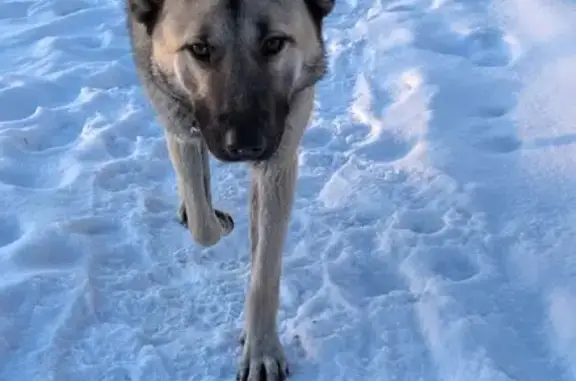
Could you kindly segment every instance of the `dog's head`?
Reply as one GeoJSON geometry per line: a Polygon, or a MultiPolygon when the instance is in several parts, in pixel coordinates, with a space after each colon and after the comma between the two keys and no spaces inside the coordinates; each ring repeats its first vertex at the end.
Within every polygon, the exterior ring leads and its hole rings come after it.
{"type": "Polygon", "coordinates": [[[132,17],[144,26],[151,40],[151,61],[166,79],[182,93],[195,111],[200,130],[214,156],[223,161],[259,161],[271,157],[280,145],[294,94],[316,83],[324,75],[326,63],[322,38],[322,20],[333,10],[333,0],[128,0],[132,17]]]}

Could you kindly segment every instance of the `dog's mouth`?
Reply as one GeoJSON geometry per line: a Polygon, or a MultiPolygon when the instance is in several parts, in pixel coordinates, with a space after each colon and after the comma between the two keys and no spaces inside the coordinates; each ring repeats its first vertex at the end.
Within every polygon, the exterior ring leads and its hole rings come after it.
{"type": "Polygon", "coordinates": [[[253,162],[259,162],[268,160],[273,154],[264,154],[256,156],[255,155],[251,155],[233,156],[229,154],[223,152],[219,150],[215,151],[209,150],[217,160],[224,163],[240,163],[244,162],[248,163],[253,162]]]}

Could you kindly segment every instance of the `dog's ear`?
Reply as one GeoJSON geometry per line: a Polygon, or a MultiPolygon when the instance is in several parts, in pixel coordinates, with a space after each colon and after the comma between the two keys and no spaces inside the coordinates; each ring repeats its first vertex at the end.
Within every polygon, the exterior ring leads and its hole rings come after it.
{"type": "Polygon", "coordinates": [[[129,11],[132,15],[136,21],[144,25],[149,33],[151,33],[159,15],[163,4],[164,0],[128,0],[129,11]]]}
{"type": "Polygon", "coordinates": [[[316,22],[322,21],[323,18],[330,14],[334,7],[335,0],[305,0],[306,3],[316,22]]]}

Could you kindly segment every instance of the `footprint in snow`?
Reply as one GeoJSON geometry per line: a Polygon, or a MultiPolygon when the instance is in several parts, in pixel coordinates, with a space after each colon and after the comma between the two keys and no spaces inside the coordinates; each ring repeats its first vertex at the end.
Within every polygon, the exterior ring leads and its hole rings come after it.
{"type": "Polygon", "coordinates": [[[389,294],[398,290],[405,290],[406,286],[403,281],[390,267],[385,260],[378,258],[378,251],[368,255],[350,255],[336,262],[331,263],[327,266],[326,277],[332,286],[344,295],[348,296],[348,301],[352,304],[370,302],[373,298],[389,294]]]}
{"type": "Polygon", "coordinates": [[[399,214],[397,221],[394,227],[397,229],[409,230],[417,234],[432,234],[438,232],[443,229],[445,225],[442,218],[438,212],[427,210],[407,210],[399,214]]]}
{"type": "Polygon", "coordinates": [[[305,133],[302,139],[302,145],[304,149],[313,148],[318,148],[323,147],[329,144],[333,139],[333,132],[329,129],[325,127],[320,127],[316,126],[308,129],[305,133]]]}
{"type": "Polygon", "coordinates": [[[42,269],[59,270],[72,268],[79,264],[83,259],[82,253],[84,252],[81,245],[60,232],[52,230],[43,232],[34,232],[22,239],[15,249],[10,253],[10,257],[13,263],[19,267],[25,269],[42,269]]]}
{"type": "Polygon", "coordinates": [[[403,137],[394,137],[393,135],[382,132],[378,138],[373,141],[360,145],[354,152],[358,157],[366,160],[384,163],[390,162],[402,159],[410,154],[416,144],[416,139],[407,139],[403,137]]]}
{"type": "Polygon", "coordinates": [[[86,217],[70,220],[61,225],[62,227],[72,233],[91,236],[96,235],[104,235],[115,231],[120,228],[119,221],[116,221],[110,218],[99,217],[93,216],[95,217],[86,217]]]}
{"type": "MultiPolygon", "coordinates": [[[[478,114],[479,117],[488,119],[493,118],[499,118],[503,117],[509,113],[513,106],[512,104],[504,104],[505,101],[502,101],[502,104],[496,104],[484,106],[479,107],[478,114]]],[[[511,100],[506,103],[512,103],[511,100]]]]}
{"type": "Polygon", "coordinates": [[[30,116],[34,113],[38,103],[30,100],[30,98],[35,98],[34,93],[22,86],[15,86],[13,87],[7,87],[0,90],[0,122],[4,122],[24,119],[30,116]]]}
{"type": "Polygon", "coordinates": [[[74,100],[77,94],[68,90],[62,85],[55,81],[47,79],[32,79],[23,84],[19,84],[4,88],[0,90],[0,123],[5,122],[12,122],[25,120],[33,117],[39,107],[55,107],[67,105],[74,100]]]}
{"type": "Polygon", "coordinates": [[[0,20],[4,19],[7,20],[22,18],[27,18],[28,11],[32,2],[26,1],[14,1],[12,2],[2,2],[0,5],[0,20]]]}
{"type": "Polygon", "coordinates": [[[81,123],[75,112],[66,108],[62,108],[54,109],[50,108],[38,107],[33,115],[22,121],[9,122],[5,123],[6,128],[2,136],[9,139],[9,144],[17,147],[21,150],[33,153],[44,153],[48,151],[70,148],[71,144],[76,141],[81,132],[81,123]]]}
{"type": "Polygon", "coordinates": [[[106,191],[113,192],[118,192],[124,190],[137,183],[141,185],[144,183],[157,182],[161,181],[162,177],[166,176],[164,163],[149,162],[145,164],[137,160],[129,159],[118,160],[106,165],[98,171],[95,181],[97,186],[106,191]]]}
{"type": "Polygon", "coordinates": [[[429,255],[426,261],[432,271],[443,278],[455,282],[459,282],[467,280],[478,274],[479,270],[476,266],[461,249],[453,247],[441,247],[429,251],[429,255]]]}
{"type": "Polygon", "coordinates": [[[133,153],[134,149],[134,143],[130,140],[121,136],[118,136],[112,133],[107,134],[103,134],[102,137],[105,143],[106,150],[111,157],[118,159],[126,157],[133,153]]]}
{"type": "Polygon", "coordinates": [[[497,154],[501,154],[510,153],[516,151],[522,147],[522,143],[516,136],[510,135],[496,135],[485,138],[478,142],[474,143],[476,147],[484,151],[497,154]]]}
{"type": "Polygon", "coordinates": [[[31,189],[53,189],[61,187],[64,183],[59,168],[55,169],[50,160],[44,163],[35,161],[22,163],[8,162],[0,168],[0,183],[17,187],[31,189]]]}
{"type": "Polygon", "coordinates": [[[497,28],[491,27],[480,27],[470,30],[459,30],[451,26],[444,20],[431,17],[419,24],[415,33],[415,47],[422,49],[448,55],[458,56],[469,60],[476,65],[482,67],[499,67],[506,66],[511,62],[512,58],[511,47],[507,40],[506,36],[497,28]]]}
{"type": "Polygon", "coordinates": [[[0,248],[1,248],[19,240],[22,236],[23,233],[18,218],[14,216],[9,215],[5,216],[0,216],[0,248]]]}
{"type": "MultiPolygon", "coordinates": [[[[522,141],[516,136],[515,132],[511,127],[512,123],[507,120],[506,116],[514,106],[511,104],[503,104],[504,100],[500,100],[500,103],[496,103],[491,105],[480,106],[476,114],[483,122],[484,127],[481,136],[476,137],[476,141],[472,142],[473,146],[483,151],[491,153],[500,154],[508,153],[516,151],[522,147],[522,141]]],[[[512,103],[511,99],[506,103],[512,103]]]]}
{"type": "Polygon", "coordinates": [[[479,274],[480,270],[479,266],[472,260],[463,247],[453,246],[433,246],[431,247],[421,247],[414,251],[401,265],[403,272],[409,275],[413,282],[417,282],[424,286],[429,278],[439,278],[449,282],[463,282],[468,280],[479,274]]]}
{"type": "Polygon", "coordinates": [[[465,54],[472,62],[479,66],[486,67],[496,67],[507,66],[512,59],[510,46],[507,42],[505,37],[500,30],[493,28],[477,29],[466,36],[465,40],[467,47],[465,54]]]}

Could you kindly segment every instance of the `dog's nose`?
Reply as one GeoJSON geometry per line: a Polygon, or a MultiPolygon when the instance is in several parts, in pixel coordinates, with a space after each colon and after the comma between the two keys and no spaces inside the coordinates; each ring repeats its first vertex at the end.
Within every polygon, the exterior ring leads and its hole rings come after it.
{"type": "Polygon", "coordinates": [[[235,127],[227,130],[224,136],[224,148],[232,160],[257,160],[264,152],[266,148],[266,140],[259,134],[251,134],[248,136],[241,134],[235,127]]]}

